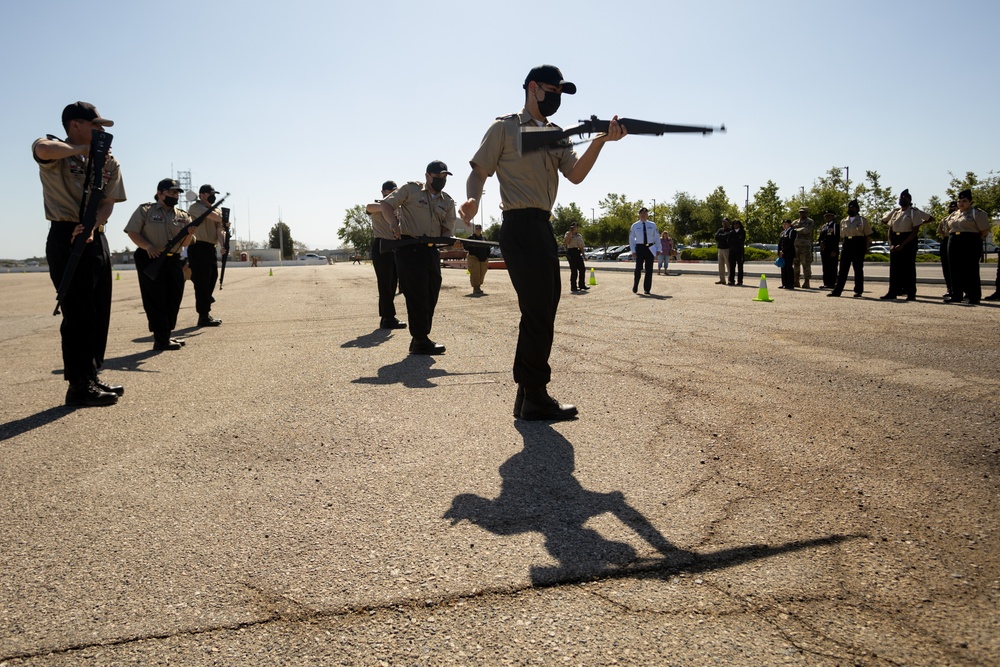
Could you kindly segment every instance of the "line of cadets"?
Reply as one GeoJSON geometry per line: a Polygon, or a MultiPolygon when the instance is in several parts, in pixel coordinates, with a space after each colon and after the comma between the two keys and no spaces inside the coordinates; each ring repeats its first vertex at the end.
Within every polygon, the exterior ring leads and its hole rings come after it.
{"type": "MultiPolygon", "coordinates": [[[[171,247],[165,247],[192,218],[187,212],[176,208],[182,189],[174,179],[160,180],[154,202],[139,205],[124,230],[136,245],[135,258],[142,300],[155,350],[178,350],[185,343],[172,337],[185,285],[180,250],[188,246],[189,262],[195,287],[199,326],[219,326],[221,322],[210,315],[217,272],[214,244],[224,243],[225,235],[221,217],[215,212],[171,247]],[[163,267],[154,279],[146,275],[143,270],[163,253],[163,267]]],[[[61,346],[65,379],[68,383],[65,405],[75,407],[114,405],[124,393],[124,386],[105,383],[98,374],[104,362],[110,322],[112,287],[112,266],[104,228],[116,203],[127,201],[119,162],[109,154],[101,176],[104,188],[96,220],[62,304],[61,346]]],[[[64,107],[61,121],[67,136],[64,140],[50,134],[32,143],[32,155],[39,168],[46,219],[51,223],[46,242],[46,257],[51,280],[58,290],[67,269],[76,237],[85,231],[81,219],[92,132],[113,126],[113,121],[101,117],[94,105],[79,101],[64,107]]],[[[195,216],[212,207],[216,194],[211,185],[204,185],[191,209],[195,216]]]]}

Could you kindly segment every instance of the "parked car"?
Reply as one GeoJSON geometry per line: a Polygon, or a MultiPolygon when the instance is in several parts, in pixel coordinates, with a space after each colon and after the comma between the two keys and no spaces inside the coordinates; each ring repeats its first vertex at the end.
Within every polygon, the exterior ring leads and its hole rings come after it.
{"type": "Polygon", "coordinates": [[[869,254],[883,254],[887,255],[890,254],[890,249],[888,245],[884,244],[873,244],[869,249],[869,254]]]}
{"type": "Polygon", "coordinates": [[[622,262],[629,261],[634,261],[635,257],[634,258],[634,253],[630,250],[618,254],[617,260],[622,262]]]}
{"type": "Polygon", "coordinates": [[[299,255],[298,259],[303,261],[310,260],[318,260],[323,262],[327,262],[327,257],[325,256],[314,253],[307,253],[299,255]]]}
{"type": "Polygon", "coordinates": [[[754,243],[749,245],[749,247],[765,250],[769,252],[777,252],[778,248],[777,244],[772,244],[754,243]]]}

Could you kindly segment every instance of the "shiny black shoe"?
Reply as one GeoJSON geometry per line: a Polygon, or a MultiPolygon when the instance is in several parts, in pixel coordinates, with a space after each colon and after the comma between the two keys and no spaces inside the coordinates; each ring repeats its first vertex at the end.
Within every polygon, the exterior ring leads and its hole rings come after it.
{"type": "Polygon", "coordinates": [[[897,299],[898,294],[892,293],[890,292],[878,298],[881,300],[893,300],[897,299]]]}
{"type": "Polygon", "coordinates": [[[538,393],[526,394],[521,407],[520,418],[526,420],[532,421],[536,420],[557,421],[567,420],[576,418],[578,414],[577,408],[571,404],[561,404],[550,396],[544,390],[538,393]]]}
{"type": "Polygon", "coordinates": [[[105,383],[98,378],[93,380],[93,384],[100,390],[107,393],[112,393],[119,397],[124,395],[124,387],[120,385],[110,385],[105,383]]]}
{"type": "Polygon", "coordinates": [[[93,381],[88,382],[76,385],[71,384],[67,391],[65,402],[65,406],[76,407],[98,407],[114,405],[117,401],[118,397],[115,393],[102,391],[93,381]]]}
{"type": "Polygon", "coordinates": [[[198,327],[216,327],[221,325],[222,321],[214,318],[210,315],[207,315],[199,317],[198,322],[198,327]]]}
{"type": "Polygon", "coordinates": [[[180,343],[173,340],[164,343],[160,342],[154,342],[153,350],[158,351],[170,351],[177,350],[181,349],[182,345],[180,343]]]}
{"type": "Polygon", "coordinates": [[[414,339],[409,346],[409,354],[414,355],[439,355],[444,353],[446,349],[444,345],[435,343],[429,339],[419,340],[414,339]]]}
{"type": "Polygon", "coordinates": [[[835,291],[832,291],[825,296],[829,297],[840,297],[842,293],[839,291],[833,290],[835,291]]]}
{"type": "Polygon", "coordinates": [[[997,291],[990,295],[983,297],[983,300],[988,301],[1000,301],[1000,291],[997,291]]]}
{"type": "Polygon", "coordinates": [[[170,342],[175,343],[182,347],[183,347],[187,344],[184,340],[175,338],[169,338],[170,342]]]}
{"type": "Polygon", "coordinates": [[[407,323],[402,322],[395,318],[390,319],[382,319],[380,322],[380,329],[403,329],[407,327],[407,323]]]}
{"type": "Polygon", "coordinates": [[[916,299],[916,294],[910,294],[906,296],[906,301],[915,301],[916,299]]]}
{"type": "Polygon", "coordinates": [[[945,303],[960,303],[964,300],[964,296],[952,294],[942,300],[945,303]]]}
{"type": "Polygon", "coordinates": [[[524,389],[519,385],[516,393],[513,411],[513,417],[520,417],[524,399],[524,389]]]}
{"type": "Polygon", "coordinates": [[[585,290],[583,291],[589,290],[589,286],[584,285],[580,285],[579,288],[581,290],[585,290]]]}

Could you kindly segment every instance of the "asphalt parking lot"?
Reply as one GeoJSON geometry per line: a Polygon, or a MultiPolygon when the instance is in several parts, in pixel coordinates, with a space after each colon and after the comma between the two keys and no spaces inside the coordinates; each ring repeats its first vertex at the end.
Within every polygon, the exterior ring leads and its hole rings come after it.
{"type": "Polygon", "coordinates": [[[45,274],[0,274],[3,397],[0,420],[0,666],[167,664],[200,665],[416,664],[743,665],[1000,665],[1000,572],[997,503],[1000,474],[1000,306],[942,305],[939,285],[928,285],[916,302],[882,302],[876,276],[863,298],[827,299],[820,290],[771,291],[772,303],[756,303],[759,275],[740,288],[715,285],[711,270],[656,278],[652,296],[633,295],[628,271],[596,269],[597,285],[582,295],[565,292],[557,318],[551,393],[580,407],[579,420],[552,424],[513,420],[510,367],[518,319],[516,300],[504,271],[487,273],[484,297],[472,298],[464,270],[447,270],[431,337],[448,348],[441,357],[410,357],[406,332],[379,330],[371,265],[230,268],[213,313],[225,323],[217,329],[198,329],[189,286],[176,333],[188,343],[181,351],[153,353],[133,272],[118,273],[105,378],[127,388],[118,406],[66,410],[52,285],[45,274]]]}

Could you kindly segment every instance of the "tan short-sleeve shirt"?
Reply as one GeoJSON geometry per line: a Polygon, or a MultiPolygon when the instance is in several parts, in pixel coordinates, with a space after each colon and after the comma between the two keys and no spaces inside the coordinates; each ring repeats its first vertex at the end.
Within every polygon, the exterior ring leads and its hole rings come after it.
{"type": "MultiPolygon", "coordinates": [[[[34,150],[38,143],[45,139],[39,138],[32,145],[32,153],[36,162],[39,166],[42,185],[45,214],[46,219],[50,221],[79,222],[81,203],[87,163],[87,158],[78,155],[54,160],[40,160],[34,150]]],[[[108,155],[103,171],[104,189],[104,199],[119,202],[126,201],[126,196],[119,164],[113,156],[108,155]]],[[[46,139],[59,140],[55,136],[47,135],[46,139]]]]}
{"type": "MultiPolygon", "coordinates": [[[[147,240],[155,248],[159,251],[190,222],[191,218],[188,213],[175,207],[172,211],[167,209],[159,202],[141,204],[133,214],[124,229],[126,233],[130,232],[137,233],[147,240]]],[[[181,247],[181,241],[172,247],[169,252],[179,252],[181,247]]]]}
{"type": "Polygon", "coordinates": [[[965,211],[957,211],[950,215],[946,220],[949,233],[981,233],[990,229],[991,223],[989,216],[982,210],[973,207],[965,211]]]}
{"type": "MultiPolygon", "coordinates": [[[[522,130],[540,126],[523,108],[520,113],[499,118],[489,128],[471,162],[485,170],[491,176],[496,173],[499,184],[501,199],[504,210],[535,208],[551,212],[557,196],[559,171],[566,175],[573,169],[579,159],[577,154],[570,145],[544,148],[520,154],[520,138],[522,130]]],[[[561,129],[547,122],[543,127],[547,129],[561,129]]]]}
{"type": "MultiPolygon", "coordinates": [[[[199,224],[195,229],[195,241],[209,242],[217,245],[220,234],[224,232],[223,225],[220,218],[217,222],[208,217],[199,224]]],[[[196,201],[189,206],[188,213],[192,220],[201,215],[211,207],[200,201],[196,201]]],[[[214,214],[221,215],[220,210],[216,209],[214,214]]]]}
{"type": "Polygon", "coordinates": [[[564,240],[564,244],[566,249],[574,248],[582,251],[585,247],[584,240],[582,236],[579,232],[573,233],[568,232],[564,240]]]}
{"type": "Polygon", "coordinates": [[[425,183],[414,181],[405,184],[382,200],[397,211],[401,235],[414,237],[425,236],[431,237],[452,236],[457,218],[455,202],[445,191],[433,197],[425,183]]]}
{"type": "Polygon", "coordinates": [[[849,217],[845,217],[841,222],[841,238],[860,237],[864,237],[871,236],[873,232],[869,222],[864,217],[859,215],[853,218],[849,217]]]}
{"type": "Polygon", "coordinates": [[[897,233],[909,233],[918,228],[923,224],[931,220],[931,216],[921,210],[911,206],[905,211],[898,207],[888,213],[882,218],[882,222],[887,224],[890,231],[897,233]]]}
{"type": "Polygon", "coordinates": [[[371,218],[373,231],[375,238],[390,240],[394,239],[392,229],[389,223],[382,214],[381,211],[377,211],[368,214],[371,218]]]}

